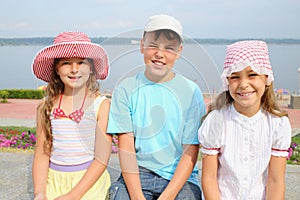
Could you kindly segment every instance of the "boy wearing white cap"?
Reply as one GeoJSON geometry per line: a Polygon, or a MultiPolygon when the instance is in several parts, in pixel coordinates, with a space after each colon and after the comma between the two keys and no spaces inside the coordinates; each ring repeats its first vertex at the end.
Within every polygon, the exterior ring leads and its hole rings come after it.
{"type": "Polygon", "coordinates": [[[182,27],[179,21],[169,15],[156,15],[151,17],[145,28],[143,38],[140,45],[140,51],[144,55],[145,71],[134,76],[126,79],[117,86],[113,93],[107,133],[117,133],[119,140],[119,155],[122,174],[116,183],[112,184],[110,191],[110,199],[201,199],[201,192],[198,181],[198,170],[196,165],[199,145],[197,138],[197,131],[200,125],[200,119],[205,113],[205,106],[202,94],[198,86],[192,81],[179,74],[175,74],[172,69],[182,50],[182,27]]]}

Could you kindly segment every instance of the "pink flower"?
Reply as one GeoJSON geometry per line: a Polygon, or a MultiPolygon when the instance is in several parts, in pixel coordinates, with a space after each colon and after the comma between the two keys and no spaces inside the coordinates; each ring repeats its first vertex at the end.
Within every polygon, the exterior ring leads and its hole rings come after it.
{"type": "Polygon", "coordinates": [[[23,140],[26,134],[26,132],[22,132],[22,138],[23,140]]]}
{"type": "Polygon", "coordinates": [[[36,138],[34,134],[32,134],[31,133],[30,138],[34,143],[36,140],[36,138]]]}
{"type": "Polygon", "coordinates": [[[0,143],[0,147],[7,147],[7,144],[3,142],[4,143],[0,143]]]}
{"type": "Polygon", "coordinates": [[[113,143],[118,144],[118,140],[117,137],[113,137],[113,143]]]}
{"type": "Polygon", "coordinates": [[[297,143],[293,142],[291,146],[292,146],[293,149],[297,147],[297,143]]]}
{"type": "Polygon", "coordinates": [[[288,148],[288,154],[287,159],[289,160],[293,153],[293,148],[289,147],[291,148],[288,148]]]}
{"type": "Polygon", "coordinates": [[[112,153],[117,153],[118,152],[118,148],[117,147],[113,145],[112,148],[112,153]]]}

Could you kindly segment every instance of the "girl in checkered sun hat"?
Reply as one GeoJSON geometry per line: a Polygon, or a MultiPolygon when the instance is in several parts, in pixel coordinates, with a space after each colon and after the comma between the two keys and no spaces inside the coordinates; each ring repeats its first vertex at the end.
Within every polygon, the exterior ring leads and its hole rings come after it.
{"type": "Polygon", "coordinates": [[[203,118],[203,122],[198,132],[198,137],[201,144],[202,144],[201,151],[204,155],[202,161],[202,187],[205,198],[226,199],[276,199],[274,198],[284,199],[285,186],[284,179],[287,151],[290,145],[291,139],[291,126],[287,114],[280,109],[276,102],[273,87],[273,81],[274,79],[269,59],[267,44],[262,41],[251,40],[249,41],[240,41],[230,45],[227,48],[224,66],[224,70],[221,76],[223,84],[223,91],[209,107],[207,115],[203,118]]]}
{"type": "Polygon", "coordinates": [[[110,104],[108,99],[100,94],[98,79],[105,79],[108,74],[109,65],[107,55],[105,51],[100,45],[92,43],[88,36],[84,33],[80,32],[64,32],[57,35],[54,40],[54,44],[45,48],[38,52],[33,61],[33,71],[36,77],[48,83],[44,100],[39,106],[37,112],[37,138],[33,164],[32,168],[35,200],[60,198],[69,199],[105,199],[110,185],[110,177],[106,169],[107,164],[110,156],[112,137],[106,133],[109,109],[110,104]]]}

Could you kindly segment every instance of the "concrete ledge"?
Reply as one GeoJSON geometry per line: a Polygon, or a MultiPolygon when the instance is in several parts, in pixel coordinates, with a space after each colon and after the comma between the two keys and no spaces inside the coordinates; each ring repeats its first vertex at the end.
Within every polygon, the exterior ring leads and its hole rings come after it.
{"type": "MultiPolygon", "coordinates": [[[[33,157],[33,153],[16,153],[0,152],[0,199],[6,199],[15,200],[19,199],[26,200],[33,200],[33,189],[31,173],[31,168],[33,157]]],[[[286,200],[294,200],[299,199],[300,193],[300,186],[299,182],[300,178],[300,165],[287,165],[286,176],[286,200]]],[[[111,157],[109,165],[108,170],[111,176],[112,181],[116,181],[116,180],[120,174],[119,160],[117,155],[113,154],[111,157]]],[[[201,162],[197,162],[200,171],[199,178],[200,181],[201,175],[201,162]]]]}
{"type": "Polygon", "coordinates": [[[293,128],[292,131],[292,137],[293,137],[300,134],[300,128],[293,128]]]}

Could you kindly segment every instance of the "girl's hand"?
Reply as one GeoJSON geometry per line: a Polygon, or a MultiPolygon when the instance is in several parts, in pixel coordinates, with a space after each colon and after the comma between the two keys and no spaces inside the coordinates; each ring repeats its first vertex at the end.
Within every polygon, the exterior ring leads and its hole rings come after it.
{"type": "Polygon", "coordinates": [[[47,198],[45,194],[43,193],[39,193],[35,195],[34,200],[47,200],[47,198]]]}
{"type": "Polygon", "coordinates": [[[61,196],[60,196],[54,199],[55,200],[74,200],[77,198],[74,198],[66,194],[61,196]]]}

